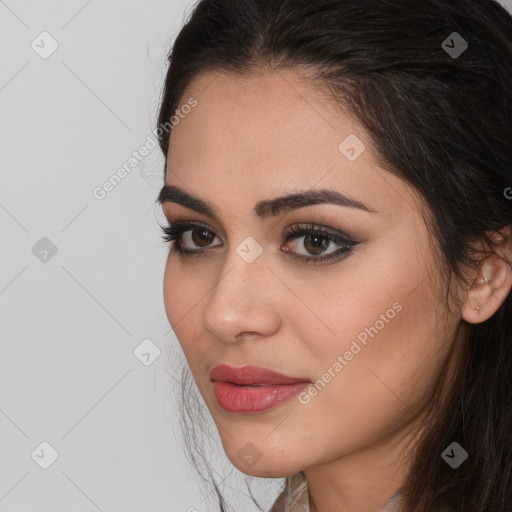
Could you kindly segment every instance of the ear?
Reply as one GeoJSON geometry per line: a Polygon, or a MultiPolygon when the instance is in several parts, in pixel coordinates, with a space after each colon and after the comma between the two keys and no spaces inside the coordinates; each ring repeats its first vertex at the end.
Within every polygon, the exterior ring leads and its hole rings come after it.
{"type": "MultiPolygon", "coordinates": [[[[481,260],[480,264],[475,274],[470,288],[467,293],[462,309],[462,318],[469,323],[476,324],[480,323],[490,318],[499,308],[505,299],[509,294],[512,287],[512,269],[511,265],[512,257],[512,247],[510,238],[508,238],[507,243],[493,248],[493,252],[481,260]]],[[[503,240],[502,236],[494,232],[491,237],[494,241],[503,240]]]]}

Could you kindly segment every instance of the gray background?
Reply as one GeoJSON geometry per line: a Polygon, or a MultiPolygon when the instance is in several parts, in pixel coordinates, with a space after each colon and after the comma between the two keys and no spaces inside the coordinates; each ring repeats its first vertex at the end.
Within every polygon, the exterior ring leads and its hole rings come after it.
{"type": "MultiPolygon", "coordinates": [[[[2,233],[0,283],[0,511],[147,512],[213,510],[182,453],[173,392],[175,382],[172,362],[180,356],[163,307],[162,276],[167,253],[156,222],[164,220],[154,202],[162,182],[163,159],[157,146],[102,200],[94,198],[93,189],[103,185],[148,139],[156,125],[156,115],[169,45],[194,2],[183,0],[150,0],[142,2],[115,0],[0,0],[0,144],[2,169],[0,173],[0,229],[2,233]],[[49,51],[52,42],[42,32],[47,31],[60,46],[46,59],[30,47],[34,40],[39,52],[49,51]],[[51,449],[41,443],[48,442],[59,456],[46,470],[40,466],[51,462],[51,449]],[[146,339],[142,352],[150,354],[137,358],[133,351],[146,339]]],[[[226,480],[227,488],[243,488],[237,470],[226,480]]],[[[272,502],[279,479],[273,487],[262,486],[259,493],[272,502]]],[[[252,510],[246,503],[236,510],[252,510]]]]}

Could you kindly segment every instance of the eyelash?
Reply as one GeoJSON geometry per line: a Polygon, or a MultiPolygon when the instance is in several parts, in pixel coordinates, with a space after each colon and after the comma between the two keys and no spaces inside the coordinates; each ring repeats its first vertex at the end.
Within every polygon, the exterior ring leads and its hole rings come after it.
{"type": "MultiPolygon", "coordinates": [[[[305,263],[320,264],[334,260],[341,260],[351,254],[358,243],[351,240],[348,236],[334,233],[321,226],[316,226],[313,224],[309,224],[305,227],[293,226],[285,233],[285,243],[299,238],[303,236],[311,235],[326,239],[331,243],[342,246],[342,248],[326,256],[310,256],[298,255],[290,251],[287,252],[293,257],[298,259],[305,263]]],[[[170,223],[166,226],[159,225],[163,231],[162,238],[164,242],[175,242],[171,247],[171,251],[177,253],[181,258],[194,257],[200,257],[211,250],[211,248],[207,249],[192,250],[183,248],[181,239],[184,233],[191,230],[199,230],[206,231],[216,236],[214,232],[202,224],[190,222],[180,222],[170,223]]]]}

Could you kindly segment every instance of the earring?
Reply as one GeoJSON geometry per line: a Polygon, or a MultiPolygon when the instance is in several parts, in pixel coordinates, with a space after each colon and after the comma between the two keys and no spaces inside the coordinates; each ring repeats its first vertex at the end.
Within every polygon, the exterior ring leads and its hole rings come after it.
{"type": "Polygon", "coordinates": [[[480,306],[479,306],[475,308],[475,311],[476,313],[480,313],[480,306]]]}

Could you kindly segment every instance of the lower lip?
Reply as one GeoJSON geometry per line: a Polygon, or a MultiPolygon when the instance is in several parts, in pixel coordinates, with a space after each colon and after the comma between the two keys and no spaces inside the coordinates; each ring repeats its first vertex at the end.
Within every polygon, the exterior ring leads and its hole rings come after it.
{"type": "Polygon", "coordinates": [[[213,381],[214,392],[219,403],[224,409],[230,412],[242,413],[259,412],[273,408],[289,400],[311,384],[308,382],[303,382],[287,385],[249,386],[239,386],[229,382],[219,381],[213,381]]]}

